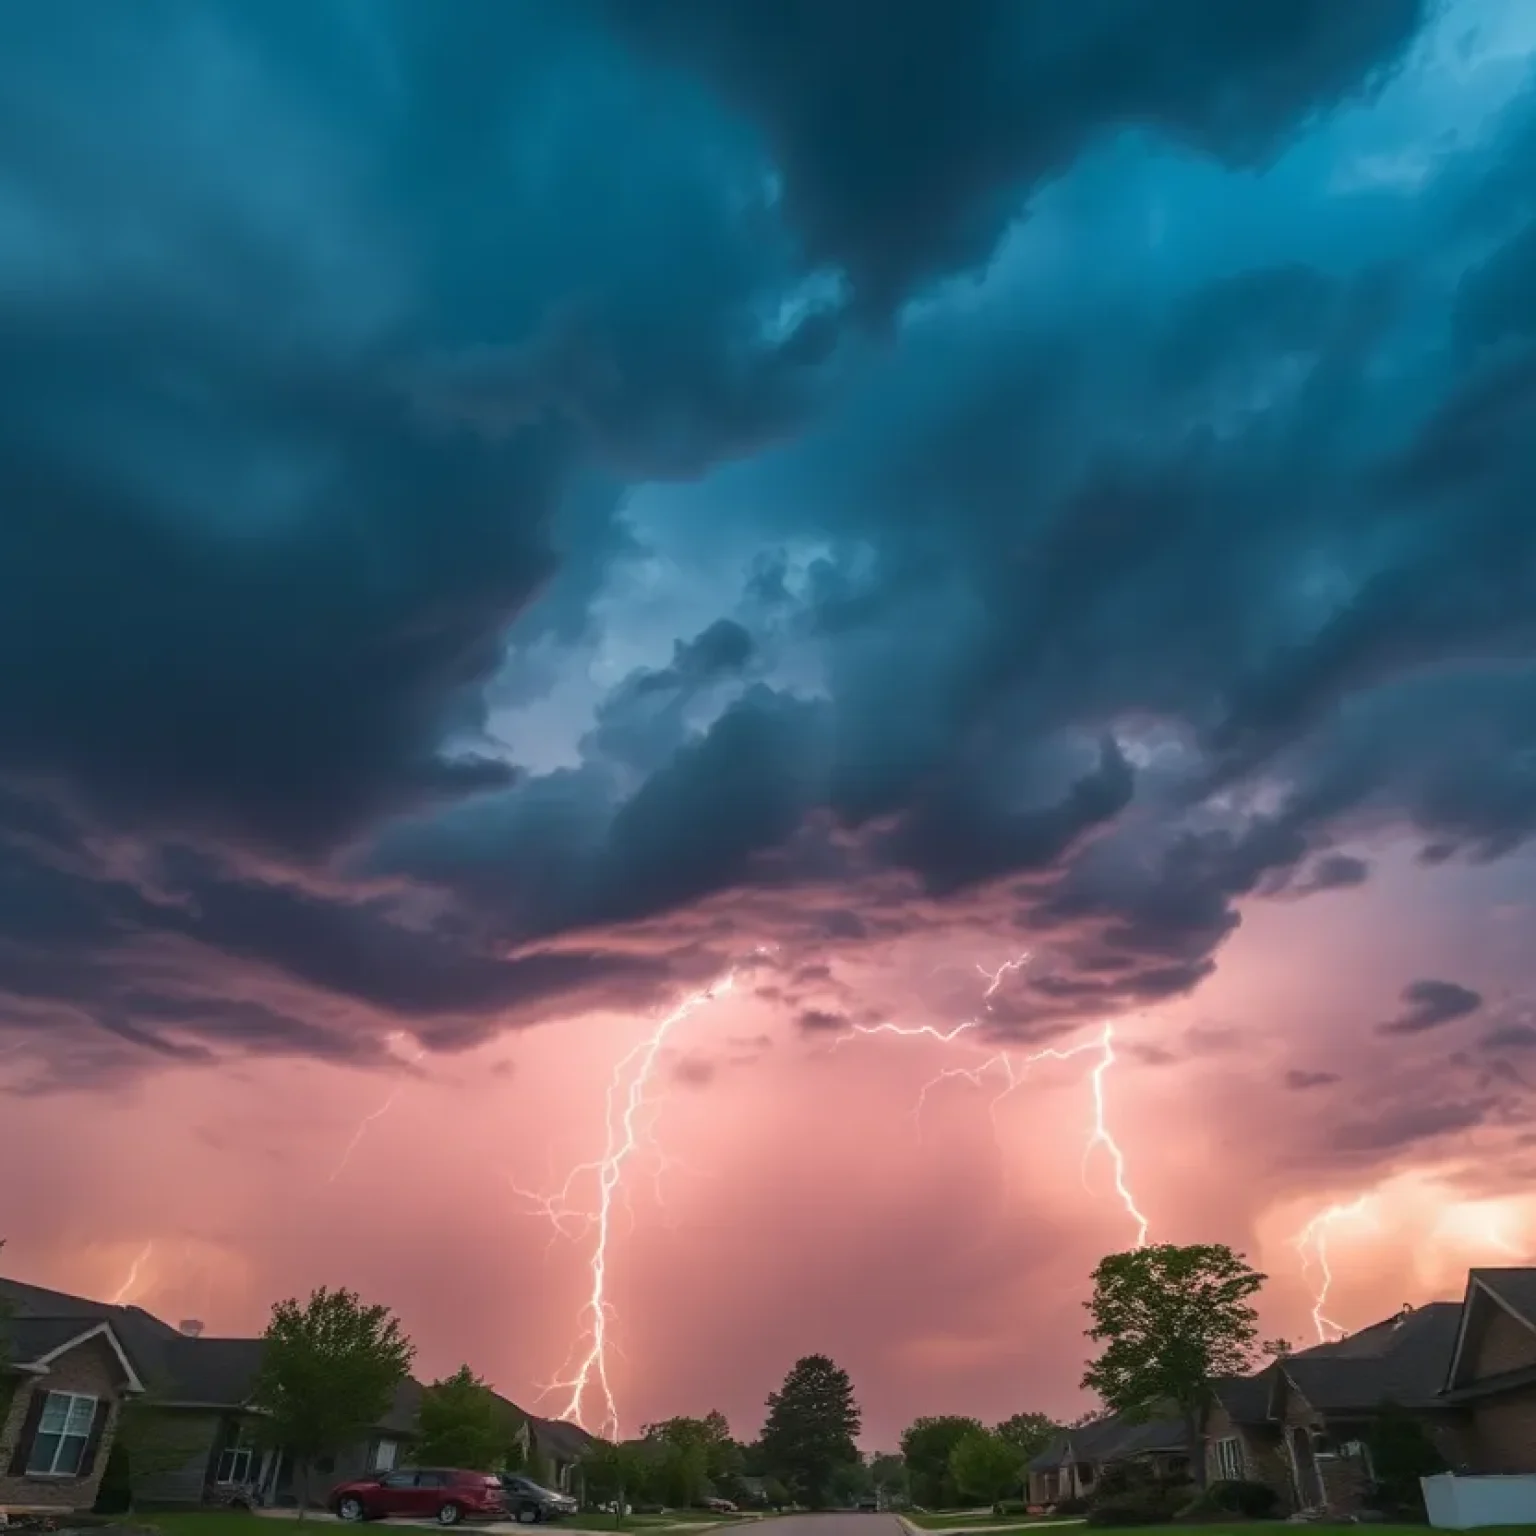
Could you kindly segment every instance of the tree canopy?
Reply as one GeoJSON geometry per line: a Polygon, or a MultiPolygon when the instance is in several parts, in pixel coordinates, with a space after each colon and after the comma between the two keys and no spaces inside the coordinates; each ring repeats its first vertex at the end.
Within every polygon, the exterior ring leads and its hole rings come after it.
{"type": "Polygon", "coordinates": [[[407,1377],[415,1350],[386,1306],[365,1304],[351,1290],[320,1288],[303,1304],[292,1298],[276,1304],[264,1334],[262,1357],[252,1395],[252,1404],[262,1410],[264,1432],[293,1456],[300,1472],[301,1516],[306,1502],[311,1462],[362,1438],[388,1412],[399,1384],[407,1377]]]}
{"type": "Polygon", "coordinates": [[[1045,1414],[1036,1412],[1020,1412],[996,1425],[994,1433],[1017,1448],[1025,1462],[1047,1447],[1054,1437],[1061,1433],[1061,1426],[1045,1414]]]}
{"type": "Polygon", "coordinates": [[[423,1392],[417,1415],[417,1441],[412,1455],[419,1463],[490,1472],[503,1466],[516,1429],[509,1409],[496,1396],[489,1386],[465,1363],[451,1376],[432,1382],[423,1392]]]}
{"type": "MultiPolygon", "coordinates": [[[[1254,1362],[1258,1315],[1249,1301],[1267,1279],[1230,1248],[1219,1244],[1176,1245],[1162,1244],[1108,1256],[1094,1270],[1088,1336],[1105,1347],[1085,1371],[1081,1384],[1098,1395],[1107,1407],[1136,1421],[1177,1409],[1194,1428],[1212,1399],[1212,1382],[1219,1377],[1244,1374],[1254,1362]]],[[[1193,1457],[1197,1479],[1203,1480],[1203,1457],[1193,1457]]]]}
{"type": "Polygon", "coordinates": [[[967,1435],[985,1431],[982,1423],[974,1417],[952,1415],[918,1417],[902,1434],[900,1444],[908,1471],[911,1495],[914,1502],[928,1508],[954,1507],[960,1500],[949,1461],[955,1448],[967,1435]]]}
{"type": "Polygon", "coordinates": [[[949,1472],[957,1491],[967,1498],[990,1504],[1019,1493],[1025,1459],[1018,1446],[995,1432],[977,1428],[962,1436],[950,1451],[949,1472]]]}
{"type": "Polygon", "coordinates": [[[769,1468],[810,1508],[825,1507],[833,1491],[838,1467],[861,1460],[855,1441],[862,1424],[849,1375],[824,1354],[801,1357],[789,1371],[780,1389],[767,1397],[768,1412],[761,1438],[761,1451],[769,1468]]]}

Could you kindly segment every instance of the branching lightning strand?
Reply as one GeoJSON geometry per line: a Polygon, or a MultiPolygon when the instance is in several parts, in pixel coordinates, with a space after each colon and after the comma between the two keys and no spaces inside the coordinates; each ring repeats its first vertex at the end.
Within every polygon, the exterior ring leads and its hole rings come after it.
{"type": "MultiPolygon", "coordinates": [[[[576,1166],[552,1195],[541,1195],[513,1185],[514,1191],[550,1222],[557,1237],[592,1236],[587,1296],[581,1311],[581,1332],[561,1374],[542,1388],[541,1395],[566,1394],[557,1416],[613,1439],[620,1438],[620,1419],[609,1367],[610,1351],[621,1354],[613,1337],[614,1312],[609,1293],[611,1247],[618,1203],[627,1196],[624,1178],[627,1167],[642,1150],[659,1157],[645,1120],[657,1062],[674,1029],[702,1006],[735,989],[735,967],[707,987],[688,995],[615,1065],[605,1095],[605,1142],[602,1157],[576,1166]],[[596,1205],[585,1210],[573,1203],[576,1185],[590,1175],[596,1182],[596,1205]],[[586,1418],[588,1397],[595,1393],[599,1409],[595,1425],[586,1418]]],[[[658,1174],[674,1160],[663,1159],[658,1174]]]]}
{"type": "MultiPolygon", "coordinates": [[[[1097,1050],[1098,1059],[1091,1071],[1093,1118],[1081,1165],[1081,1175],[1086,1189],[1089,1163],[1095,1150],[1102,1148],[1111,1165],[1115,1194],[1137,1228],[1136,1248],[1146,1247],[1151,1226],[1130,1188],[1126,1157],[1108,1124],[1106,1077],[1116,1061],[1113,1024],[1106,1022],[1095,1037],[1069,1048],[1048,1047],[1019,1059],[1004,1049],[971,1066],[957,1066],[944,1069],[922,1087],[912,1113],[920,1120],[929,1092],[948,1080],[963,1079],[979,1088],[989,1075],[1001,1075],[1004,1085],[987,1106],[995,1128],[998,1105],[1024,1083],[1032,1066],[1045,1060],[1067,1061],[1097,1050]]],[[[944,1030],[932,1025],[904,1026],[889,1022],[859,1027],[834,1042],[834,1049],[855,1035],[891,1034],[906,1037],[926,1037],[947,1045],[982,1027],[986,1019],[978,1016],[944,1030]]],[[[1002,964],[993,971],[977,968],[989,980],[981,1001],[987,1011],[1006,977],[1019,971],[1029,962],[1027,953],[1002,964]]]]}

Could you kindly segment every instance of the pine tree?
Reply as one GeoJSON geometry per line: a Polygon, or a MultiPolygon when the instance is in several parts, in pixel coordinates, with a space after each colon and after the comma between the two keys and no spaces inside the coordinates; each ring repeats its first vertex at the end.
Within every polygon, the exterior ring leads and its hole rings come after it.
{"type": "Polygon", "coordinates": [[[768,1416],[760,1439],[764,1458],[773,1471],[810,1508],[825,1507],[834,1485],[838,1468],[861,1459],[855,1441],[862,1424],[849,1376],[826,1355],[811,1355],[796,1361],[779,1390],[767,1398],[768,1416]]]}

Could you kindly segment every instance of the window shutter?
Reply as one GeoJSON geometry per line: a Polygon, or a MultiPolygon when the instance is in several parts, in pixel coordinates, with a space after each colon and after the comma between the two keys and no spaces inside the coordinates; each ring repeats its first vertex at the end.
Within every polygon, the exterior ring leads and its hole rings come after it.
{"type": "Polygon", "coordinates": [[[34,1386],[7,1474],[13,1477],[25,1475],[33,1444],[44,1409],[47,1393],[41,1386],[34,1386]]]}
{"type": "Polygon", "coordinates": [[[93,1472],[111,1412],[112,1406],[110,1400],[102,1399],[97,1402],[93,1418],[77,1475],[80,1479],[89,1477],[93,1472]]]}

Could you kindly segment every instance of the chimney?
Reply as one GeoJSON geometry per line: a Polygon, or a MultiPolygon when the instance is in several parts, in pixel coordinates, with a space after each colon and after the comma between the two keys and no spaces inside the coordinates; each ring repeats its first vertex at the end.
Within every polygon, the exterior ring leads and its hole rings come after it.
{"type": "Polygon", "coordinates": [[[178,1326],[179,1331],[183,1336],[194,1339],[200,1337],[204,1330],[204,1324],[201,1320],[193,1319],[188,1319],[180,1322],[178,1326]]]}

